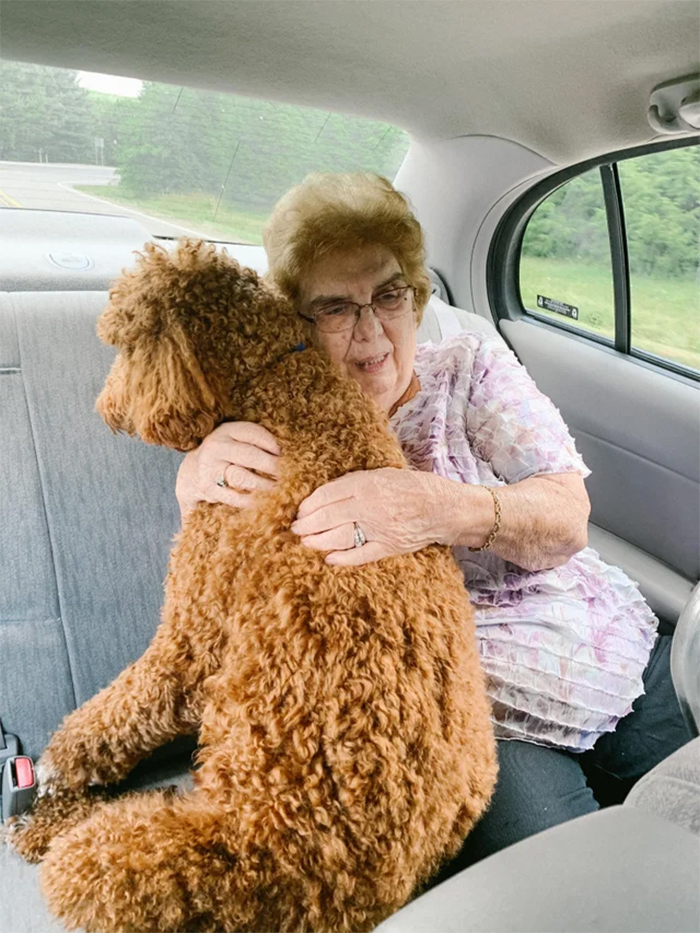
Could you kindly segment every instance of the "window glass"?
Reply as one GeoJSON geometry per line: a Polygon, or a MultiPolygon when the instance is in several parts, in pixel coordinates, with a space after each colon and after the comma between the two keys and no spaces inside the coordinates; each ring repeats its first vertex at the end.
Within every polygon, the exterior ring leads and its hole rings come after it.
{"type": "Polygon", "coordinates": [[[626,227],[630,270],[631,340],[633,347],[700,370],[700,147],[669,149],[618,163],[626,227]]]}
{"type": "Polygon", "coordinates": [[[134,213],[153,235],[176,236],[192,232],[213,238],[260,244],[263,225],[278,197],[312,171],[374,171],[393,180],[409,146],[408,135],[391,125],[346,115],[158,83],[133,81],[29,64],[0,61],[0,110],[3,130],[0,144],[0,206],[113,213],[134,213]]]}
{"type": "Polygon", "coordinates": [[[536,208],[525,229],[520,262],[520,291],[523,305],[526,309],[610,339],[614,339],[614,294],[608,230],[600,170],[594,169],[569,181],[553,192],[536,208]]]}

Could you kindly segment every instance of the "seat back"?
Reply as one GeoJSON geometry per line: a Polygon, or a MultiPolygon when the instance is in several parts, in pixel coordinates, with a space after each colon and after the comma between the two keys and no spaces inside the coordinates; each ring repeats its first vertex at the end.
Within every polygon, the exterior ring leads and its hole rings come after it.
{"type": "Polygon", "coordinates": [[[0,717],[6,730],[19,736],[28,755],[36,756],[65,715],[111,681],[119,671],[143,652],[157,626],[170,541],[180,522],[173,488],[180,455],[124,436],[113,436],[93,407],[114,355],[95,336],[95,320],[107,301],[105,292],[0,293],[0,592],[0,717]]]}

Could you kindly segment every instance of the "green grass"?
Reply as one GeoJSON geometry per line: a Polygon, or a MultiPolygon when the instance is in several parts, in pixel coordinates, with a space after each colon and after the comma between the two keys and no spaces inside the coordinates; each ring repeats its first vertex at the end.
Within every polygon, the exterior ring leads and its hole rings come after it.
{"type": "MultiPolygon", "coordinates": [[[[609,268],[582,264],[574,261],[543,259],[524,256],[521,263],[520,286],[524,307],[549,317],[610,338],[614,337],[614,314],[612,274],[609,268]],[[537,294],[579,307],[579,321],[537,307],[537,294]]],[[[631,282],[632,343],[634,347],[700,370],[700,287],[695,279],[658,279],[632,274],[631,282]]]]}
{"type": "Polygon", "coordinates": [[[235,242],[258,245],[262,244],[262,231],[268,215],[248,213],[233,210],[223,204],[216,210],[216,198],[203,194],[173,194],[141,198],[134,196],[115,186],[73,186],[78,190],[118,205],[145,213],[162,220],[171,221],[197,231],[203,236],[215,239],[224,239],[235,242]],[[212,220],[216,212],[216,221],[212,220]]]}

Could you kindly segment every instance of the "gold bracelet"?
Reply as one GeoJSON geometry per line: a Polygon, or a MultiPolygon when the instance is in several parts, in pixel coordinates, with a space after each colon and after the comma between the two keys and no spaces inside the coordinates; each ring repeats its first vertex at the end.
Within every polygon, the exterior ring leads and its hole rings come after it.
{"type": "Polygon", "coordinates": [[[490,549],[500,529],[501,523],[501,506],[499,496],[493,487],[483,486],[491,495],[493,499],[495,512],[495,517],[494,524],[489,533],[483,545],[479,547],[468,547],[468,551],[477,552],[490,549]]]}

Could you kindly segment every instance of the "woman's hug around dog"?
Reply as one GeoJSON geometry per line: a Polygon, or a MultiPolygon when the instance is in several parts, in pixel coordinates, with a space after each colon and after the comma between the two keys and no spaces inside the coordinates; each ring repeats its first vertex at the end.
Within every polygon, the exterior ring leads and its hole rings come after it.
{"type": "Polygon", "coordinates": [[[31,812],[13,825],[9,841],[28,860],[42,860],[42,886],[51,908],[68,925],[92,931],[219,930],[367,931],[397,909],[455,852],[487,806],[496,780],[495,742],[468,595],[449,548],[438,545],[354,568],[331,566],[290,531],[299,503],[320,486],[351,471],[407,466],[381,409],[308,341],[308,330],[290,302],[212,245],[182,240],[172,253],[148,243],[134,268],[117,280],[98,326],[99,336],[119,351],[97,406],[110,428],[179,450],[193,450],[218,423],[234,419],[258,423],[273,433],[281,448],[281,478],[272,490],[260,492],[256,510],[201,502],[187,517],[171,555],[161,622],[147,651],[109,686],[65,719],[39,762],[41,793],[31,812]],[[184,732],[199,735],[194,791],[178,794],[157,791],[114,797],[99,790],[118,783],[153,750],[184,732]]]}

